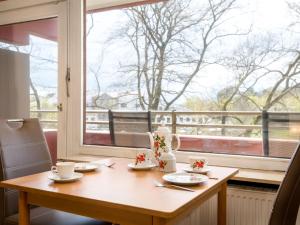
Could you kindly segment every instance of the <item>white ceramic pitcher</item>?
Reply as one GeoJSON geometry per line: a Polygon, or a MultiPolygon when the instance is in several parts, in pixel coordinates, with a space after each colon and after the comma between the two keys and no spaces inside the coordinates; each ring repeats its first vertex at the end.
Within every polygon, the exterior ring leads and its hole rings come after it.
{"type": "Polygon", "coordinates": [[[163,124],[163,125],[158,127],[158,128],[153,134],[149,132],[147,132],[149,136],[151,147],[152,150],[154,154],[155,160],[157,165],[159,165],[159,160],[163,153],[170,153],[172,152],[172,140],[173,136],[175,136],[177,140],[177,145],[175,149],[173,151],[177,151],[180,147],[180,139],[178,135],[172,134],[168,128],[163,124]]]}

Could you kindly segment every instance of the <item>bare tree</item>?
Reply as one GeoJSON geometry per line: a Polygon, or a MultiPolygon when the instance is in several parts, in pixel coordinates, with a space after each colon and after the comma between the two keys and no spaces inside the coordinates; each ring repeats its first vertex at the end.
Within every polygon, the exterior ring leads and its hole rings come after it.
{"type": "Polygon", "coordinates": [[[238,95],[238,97],[245,97],[259,110],[269,110],[293,90],[299,88],[300,84],[300,51],[296,47],[292,48],[278,47],[278,43],[273,44],[269,42],[264,46],[261,41],[257,47],[246,44],[241,45],[248,50],[244,51],[240,49],[233,54],[231,62],[232,70],[238,74],[236,81],[238,82],[232,92],[232,94],[223,105],[223,109],[226,110],[224,106],[228,106],[228,102],[231,102],[234,96],[238,95]],[[265,99],[262,103],[257,102],[246,93],[263,80],[269,80],[269,88],[265,89],[263,94],[265,99]],[[250,54],[250,52],[255,52],[255,54],[250,54]],[[240,90],[242,86],[243,90],[240,90]]]}
{"type": "MultiPolygon", "coordinates": [[[[34,44],[29,45],[28,48],[21,50],[19,46],[14,44],[4,44],[4,43],[0,45],[0,48],[10,50],[14,50],[19,53],[27,54],[32,58],[36,60],[40,63],[33,64],[31,70],[35,71],[42,67],[48,71],[52,69],[50,65],[57,64],[57,61],[49,57],[41,57],[39,53],[40,49],[38,46],[34,46],[34,44]]],[[[36,109],[39,111],[43,108],[42,107],[40,95],[37,87],[41,88],[41,84],[35,84],[30,76],[29,77],[29,84],[32,91],[32,94],[36,103],[36,109]]],[[[42,113],[38,112],[37,114],[38,118],[42,118],[42,113]]],[[[52,88],[48,86],[44,88],[52,88]]],[[[54,88],[56,88],[57,87],[52,87],[54,88]]]]}
{"type": "MultiPolygon", "coordinates": [[[[226,59],[224,64],[235,74],[234,81],[234,85],[230,88],[230,92],[220,101],[221,110],[227,111],[229,107],[233,105],[240,100],[247,101],[257,110],[269,110],[273,108],[277,105],[284,105],[284,99],[300,87],[300,51],[298,50],[298,46],[293,43],[291,47],[283,46],[283,41],[280,39],[276,40],[273,35],[266,38],[260,37],[255,38],[249,37],[247,41],[238,46],[231,56],[226,59]],[[260,97],[253,95],[253,89],[256,89],[260,90],[260,97]],[[264,89],[260,88],[261,83],[267,83],[268,87],[264,89]],[[248,40],[252,38],[252,42],[248,40]]],[[[253,119],[252,123],[257,124],[262,117],[258,116],[253,119]]],[[[226,124],[226,118],[225,115],[222,119],[222,123],[226,124]]],[[[245,134],[248,135],[253,131],[251,130],[246,130],[245,134]]],[[[224,129],[221,133],[225,134],[224,129]]]]}
{"type": "Polygon", "coordinates": [[[142,109],[149,109],[156,110],[162,107],[166,111],[187,91],[190,84],[203,68],[210,64],[209,59],[212,54],[211,52],[213,44],[217,48],[220,40],[233,35],[241,35],[241,32],[237,30],[230,32],[222,30],[222,27],[229,18],[229,12],[234,8],[235,0],[219,0],[215,1],[209,0],[203,2],[188,0],[184,1],[178,0],[174,0],[155,4],[145,5],[128,9],[124,11],[129,19],[126,25],[118,32],[113,34],[114,38],[126,38],[132,47],[135,53],[133,63],[121,64],[121,71],[128,75],[130,83],[134,85],[138,93],[139,103],[142,109]]]}
{"type": "MultiPolygon", "coordinates": [[[[31,78],[29,78],[30,84],[30,88],[32,89],[33,93],[36,103],[36,109],[39,111],[41,110],[41,103],[38,91],[34,84],[33,83],[31,78]]],[[[39,112],[38,113],[38,118],[42,118],[42,116],[41,112],[39,112]]]]}
{"type": "MultiPolygon", "coordinates": [[[[240,43],[229,55],[228,57],[223,58],[221,64],[231,71],[233,75],[232,80],[232,85],[219,92],[218,97],[218,107],[221,111],[225,111],[232,110],[234,105],[241,101],[247,101],[255,105],[255,107],[258,107],[258,103],[257,103],[251,99],[253,89],[261,77],[265,76],[266,74],[263,68],[275,61],[270,55],[272,55],[271,49],[275,47],[275,45],[270,37],[264,38],[257,38],[251,37],[247,37],[245,41],[240,43]]],[[[226,125],[227,116],[221,116],[221,123],[226,125]]],[[[225,130],[226,129],[222,128],[221,133],[225,136],[225,130]]],[[[236,118],[239,122],[239,123],[243,123],[243,121],[236,118]]]]}
{"type": "Polygon", "coordinates": [[[300,21],[300,3],[296,1],[291,1],[287,2],[287,3],[292,13],[295,15],[296,19],[291,25],[292,26],[299,25],[300,21]]]}

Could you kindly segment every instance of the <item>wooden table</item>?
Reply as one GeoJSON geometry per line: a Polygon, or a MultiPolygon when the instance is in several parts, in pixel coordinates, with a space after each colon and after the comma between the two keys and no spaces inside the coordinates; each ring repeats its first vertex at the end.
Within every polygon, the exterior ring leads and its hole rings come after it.
{"type": "MultiPolygon", "coordinates": [[[[127,168],[127,164],[133,160],[114,158],[112,160],[116,163],[114,168],[102,167],[101,172],[93,172],[85,173],[84,177],[80,180],[72,183],[61,184],[52,182],[48,178],[48,172],[33,175],[5,181],[1,182],[2,187],[19,190],[19,225],[29,225],[29,204],[37,205],[60,210],[124,225],[167,225],[174,224],[189,214],[192,210],[217,193],[218,193],[218,225],[226,225],[226,199],[227,181],[239,171],[233,168],[217,167],[212,167],[212,175],[219,178],[216,180],[211,179],[205,184],[192,187],[196,192],[190,192],[173,189],[155,187],[153,183],[154,179],[161,181],[163,173],[156,169],[148,171],[132,171],[127,168]]],[[[188,164],[177,164],[177,170],[180,171],[188,164]]]]}

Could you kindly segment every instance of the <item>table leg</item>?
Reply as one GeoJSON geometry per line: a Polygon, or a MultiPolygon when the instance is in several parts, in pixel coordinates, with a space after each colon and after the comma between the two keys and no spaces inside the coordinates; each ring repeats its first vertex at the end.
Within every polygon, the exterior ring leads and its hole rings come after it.
{"type": "Polygon", "coordinates": [[[153,221],[152,225],[167,225],[166,221],[164,219],[157,217],[153,217],[153,221]]]}
{"type": "Polygon", "coordinates": [[[227,183],[224,183],[221,188],[221,189],[218,193],[218,225],[226,225],[227,215],[226,204],[227,206],[227,183]]]}
{"type": "Polygon", "coordinates": [[[27,193],[25,192],[20,191],[19,194],[19,225],[30,225],[30,211],[27,199],[27,193]]]}

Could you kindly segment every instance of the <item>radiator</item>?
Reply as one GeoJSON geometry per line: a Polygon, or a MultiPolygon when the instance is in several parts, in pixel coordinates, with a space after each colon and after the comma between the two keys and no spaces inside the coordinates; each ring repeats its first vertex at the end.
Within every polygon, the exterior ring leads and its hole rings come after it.
{"type": "MultiPolygon", "coordinates": [[[[227,194],[227,225],[268,225],[268,222],[270,214],[276,194],[275,190],[267,189],[258,189],[250,187],[246,188],[229,187],[227,194]]],[[[217,225],[217,196],[214,196],[198,208],[194,210],[191,214],[178,223],[177,225],[217,225]]],[[[300,225],[300,221],[299,216],[296,224],[300,225]]]]}

